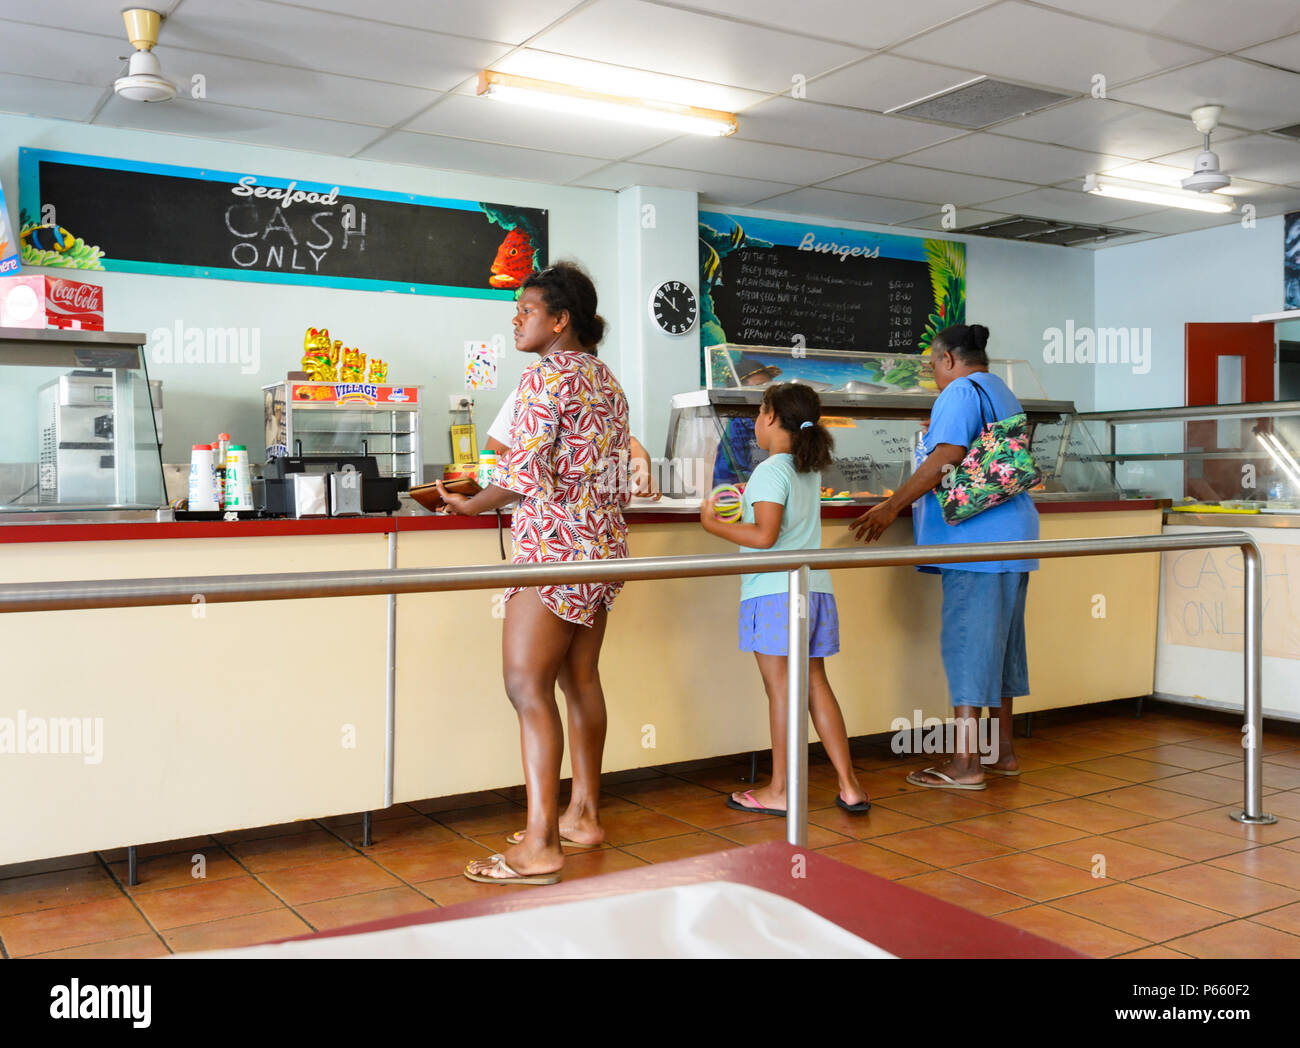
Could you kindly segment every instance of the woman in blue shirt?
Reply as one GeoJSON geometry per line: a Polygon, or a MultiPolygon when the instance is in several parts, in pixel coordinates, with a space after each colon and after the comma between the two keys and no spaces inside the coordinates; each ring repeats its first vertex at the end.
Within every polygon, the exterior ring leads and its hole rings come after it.
{"type": "MultiPolygon", "coordinates": [[[[944,764],[907,776],[910,783],[930,788],[984,790],[986,773],[1020,774],[1011,736],[1013,697],[1029,694],[1024,620],[1028,573],[1038,568],[1037,561],[1015,560],[920,566],[920,570],[941,574],[943,587],[941,650],[956,722],[956,751],[944,764]],[[990,736],[982,748],[977,731],[981,708],[988,710],[990,736]]],[[[988,371],[988,329],[981,325],[955,325],[936,334],[929,351],[940,393],[933,406],[929,426],[918,444],[916,466],[911,477],[896,493],[854,521],[852,530],[868,542],[878,539],[904,508],[912,504],[914,532],[917,545],[998,542],[1038,539],[1038,511],[1026,492],[952,526],[944,521],[935,490],[962,460],[987,423],[1021,413],[1021,405],[1006,384],[988,371]]]]}

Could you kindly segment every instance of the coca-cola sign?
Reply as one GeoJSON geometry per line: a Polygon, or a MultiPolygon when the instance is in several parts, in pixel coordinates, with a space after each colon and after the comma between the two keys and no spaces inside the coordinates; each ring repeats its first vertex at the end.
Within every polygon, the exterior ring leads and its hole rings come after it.
{"type": "Polygon", "coordinates": [[[102,286],[62,278],[39,276],[20,276],[0,279],[0,326],[53,327],[68,329],[102,331],[104,327],[103,308],[103,290],[102,286]],[[20,307],[24,301],[31,302],[25,312],[20,307]]]}
{"type": "Polygon", "coordinates": [[[102,290],[101,286],[69,281],[55,278],[50,280],[49,301],[53,304],[57,304],[79,311],[102,313],[102,290]]]}

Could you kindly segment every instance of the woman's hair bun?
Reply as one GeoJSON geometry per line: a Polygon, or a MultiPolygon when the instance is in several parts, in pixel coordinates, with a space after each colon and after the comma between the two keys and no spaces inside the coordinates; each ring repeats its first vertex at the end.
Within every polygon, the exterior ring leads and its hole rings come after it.
{"type": "Polygon", "coordinates": [[[978,324],[974,324],[970,326],[971,341],[974,348],[980,353],[984,352],[988,341],[990,332],[986,326],[978,324]]]}

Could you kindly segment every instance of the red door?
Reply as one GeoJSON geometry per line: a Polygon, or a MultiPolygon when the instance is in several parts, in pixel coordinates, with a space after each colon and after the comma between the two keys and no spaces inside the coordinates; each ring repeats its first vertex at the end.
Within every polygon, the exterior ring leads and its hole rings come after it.
{"type": "MultiPolygon", "coordinates": [[[[1213,405],[1229,402],[1253,403],[1272,401],[1275,396],[1274,326],[1270,323],[1186,323],[1185,328],[1186,406],[1213,405]]],[[[1269,459],[1249,458],[1188,461],[1185,467],[1185,495],[1204,500],[1265,498],[1273,467],[1269,459]],[[1243,466],[1254,464],[1254,476],[1243,466]]],[[[1208,451],[1262,450],[1254,432],[1263,424],[1258,418],[1236,421],[1201,421],[1186,423],[1186,449],[1208,451]]]]}

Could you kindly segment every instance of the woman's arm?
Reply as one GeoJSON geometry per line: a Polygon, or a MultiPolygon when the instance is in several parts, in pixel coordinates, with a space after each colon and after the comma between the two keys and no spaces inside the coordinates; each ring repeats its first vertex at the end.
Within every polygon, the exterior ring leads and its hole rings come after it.
{"type": "Polygon", "coordinates": [[[447,492],[441,481],[436,481],[437,487],[449,512],[453,514],[471,516],[505,507],[516,500],[518,496],[515,492],[492,485],[472,497],[447,492]]]}
{"type": "Polygon", "coordinates": [[[967,449],[958,445],[939,444],[914,472],[897,492],[856,519],[849,527],[858,538],[870,542],[878,538],[894,521],[902,510],[912,504],[939,485],[948,471],[961,462],[967,453],[967,449]]]}
{"type": "Polygon", "coordinates": [[[509,446],[500,441],[495,437],[489,436],[486,442],[486,449],[495,452],[499,455],[509,451],[509,446]]]}
{"type": "Polygon", "coordinates": [[[731,523],[719,520],[714,515],[712,496],[702,502],[700,520],[706,531],[735,544],[757,549],[769,549],[774,545],[779,535],[784,509],[782,503],[770,502],[754,502],[755,523],[731,523]]]}
{"type": "Polygon", "coordinates": [[[630,437],[629,468],[632,472],[631,484],[633,495],[656,498],[661,494],[654,483],[652,472],[652,461],[648,452],[635,437],[630,437]]]}

